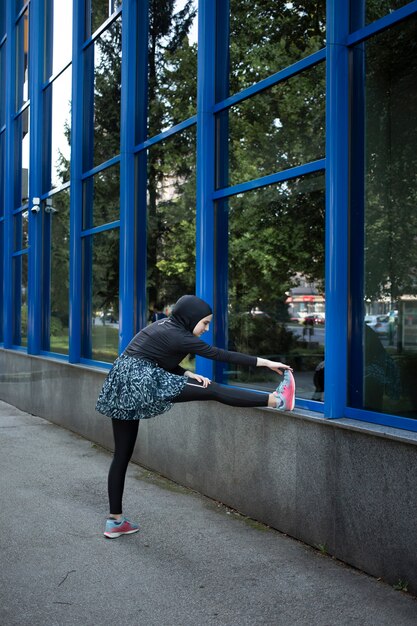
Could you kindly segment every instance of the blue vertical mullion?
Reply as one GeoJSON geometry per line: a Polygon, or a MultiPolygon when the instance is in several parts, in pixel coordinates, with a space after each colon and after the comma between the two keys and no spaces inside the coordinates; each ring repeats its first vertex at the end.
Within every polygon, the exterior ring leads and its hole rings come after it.
{"type": "Polygon", "coordinates": [[[79,362],[81,355],[81,305],[82,271],[81,237],[82,221],[82,167],[83,145],[83,54],[82,49],[84,30],[84,0],[73,0],[72,96],[71,135],[70,201],[70,270],[69,293],[70,298],[69,309],[69,361],[73,363],[79,362]]]}
{"type": "Polygon", "coordinates": [[[12,212],[14,208],[14,182],[16,178],[14,168],[14,154],[15,150],[14,131],[14,103],[16,75],[16,59],[15,46],[16,42],[15,21],[15,3],[9,0],[6,6],[6,28],[7,32],[6,49],[6,83],[9,87],[6,91],[6,112],[5,147],[5,199],[4,212],[3,289],[3,317],[4,331],[3,336],[5,348],[11,348],[13,344],[13,261],[12,257],[13,249],[13,216],[12,212]]]}
{"type": "MultiPolygon", "coordinates": [[[[211,0],[200,0],[198,7],[198,47],[197,78],[197,189],[196,206],[197,210],[196,221],[196,295],[213,305],[214,297],[214,205],[212,196],[215,182],[215,148],[214,115],[213,109],[215,102],[215,69],[216,3],[211,0]]],[[[196,367],[198,372],[211,378],[213,370],[213,363],[197,357],[196,367]]],[[[212,342],[212,329],[207,339],[208,343],[212,342]]]]}
{"type": "Polygon", "coordinates": [[[119,296],[119,352],[123,351],[134,334],[134,229],[134,183],[135,107],[136,85],[136,39],[137,3],[125,2],[122,9],[122,57],[121,80],[121,126],[120,149],[120,249],[119,296]]]}
{"type": "Polygon", "coordinates": [[[326,111],[326,253],[325,291],[326,295],[325,370],[325,392],[324,413],[327,418],[339,418],[344,415],[347,393],[347,343],[348,339],[347,322],[348,298],[348,222],[349,166],[348,154],[349,144],[349,79],[348,75],[349,53],[346,41],[349,31],[349,0],[328,0],[327,4],[326,111]]]}
{"type": "MultiPolygon", "coordinates": [[[[44,2],[40,0],[31,0],[29,20],[29,73],[30,127],[29,168],[29,206],[31,208],[34,196],[39,198],[42,194],[42,144],[42,131],[43,125],[42,104],[43,62],[44,57],[43,50],[43,20],[44,2]]],[[[41,333],[42,305],[41,299],[42,271],[42,213],[29,212],[29,219],[28,282],[28,354],[39,354],[41,347],[41,333]]]]}
{"type": "MultiPolygon", "coordinates": [[[[228,349],[228,256],[229,238],[228,234],[229,212],[229,198],[221,198],[216,201],[215,208],[215,299],[214,303],[215,321],[215,343],[220,347],[228,349]]],[[[216,47],[215,102],[224,101],[229,95],[229,74],[230,56],[229,52],[230,0],[218,0],[216,14],[216,47]]],[[[215,188],[226,188],[229,184],[229,108],[217,114],[215,120],[215,188]]],[[[228,367],[224,362],[215,361],[215,381],[222,383],[227,382],[227,373],[228,367]]]]}
{"type": "MultiPolygon", "coordinates": [[[[135,227],[135,285],[136,310],[135,332],[146,326],[148,319],[147,294],[147,150],[142,150],[136,155],[135,172],[135,212],[136,216],[135,227]]],[[[138,47],[137,51],[136,106],[135,145],[144,142],[147,137],[148,80],[148,40],[149,18],[149,0],[144,0],[138,5],[137,26],[137,35],[138,47]]]]}

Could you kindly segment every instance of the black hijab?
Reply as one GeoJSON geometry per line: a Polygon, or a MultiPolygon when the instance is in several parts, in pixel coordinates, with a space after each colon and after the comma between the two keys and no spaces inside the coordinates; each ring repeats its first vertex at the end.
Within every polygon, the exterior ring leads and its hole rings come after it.
{"type": "Polygon", "coordinates": [[[212,309],[205,301],[193,295],[184,295],[177,301],[172,310],[171,314],[171,318],[191,332],[199,321],[205,317],[212,314],[212,309]]]}

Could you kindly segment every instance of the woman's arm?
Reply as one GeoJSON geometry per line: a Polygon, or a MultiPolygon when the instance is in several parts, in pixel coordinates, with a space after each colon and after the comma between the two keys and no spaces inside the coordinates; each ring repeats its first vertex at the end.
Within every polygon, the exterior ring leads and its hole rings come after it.
{"type": "Polygon", "coordinates": [[[291,370],[293,369],[289,366],[280,362],[271,361],[271,360],[258,357],[257,359],[256,366],[259,367],[267,367],[271,369],[279,374],[282,374],[282,370],[286,370],[287,369],[291,370]]]}

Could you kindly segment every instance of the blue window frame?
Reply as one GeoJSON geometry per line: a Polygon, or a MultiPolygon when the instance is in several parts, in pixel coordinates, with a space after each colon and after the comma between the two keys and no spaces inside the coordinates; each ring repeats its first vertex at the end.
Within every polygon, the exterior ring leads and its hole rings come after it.
{"type": "MultiPolygon", "coordinates": [[[[384,32],[395,34],[397,26],[417,18],[417,1],[394,0],[389,14],[374,10],[365,0],[326,0],[326,47],[309,49],[300,59],[297,54],[288,66],[274,65],[269,75],[260,71],[258,81],[231,82],[229,48],[230,13],[238,2],[200,0],[193,5],[198,11],[197,92],[184,95],[191,103],[185,120],[172,113],[173,99],[168,124],[149,127],[149,49],[150,3],[131,0],[104,2],[85,0],[66,5],[72,20],[72,56],[55,63],[53,27],[59,13],[48,10],[60,6],[56,0],[6,1],[0,11],[0,80],[9,87],[0,96],[0,165],[5,182],[0,211],[0,235],[3,239],[1,266],[3,279],[0,339],[6,348],[27,343],[28,354],[53,353],[45,312],[50,309],[48,275],[54,219],[44,208],[69,202],[69,325],[67,359],[74,363],[84,362],[108,367],[94,348],[90,292],[94,291],[94,256],[96,243],[116,235],[119,261],[118,351],[123,350],[134,333],[148,323],[146,238],[148,150],[155,150],[194,128],[196,137],[196,293],[214,306],[216,326],[208,340],[227,347],[228,327],[228,207],[241,195],[255,192],[324,174],[326,182],[325,248],[326,354],[325,404],[301,397],[296,406],[322,412],[328,418],[346,417],[417,430],[417,421],[399,414],[364,409],[362,402],[351,402],[351,388],[361,389],[363,374],[362,338],[365,253],[365,236],[357,231],[350,240],[353,220],[364,220],[364,177],[365,157],[363,149],[366,76],[361,58],[368,44],[384,32]],[[266,171],[234,179],[229,176],[235,155],[228,150],[234,112],[251,114],[251,106],[305,76],[311,71],[325,72],[326,91],[325,156],[320,152],[275,170],[269,162],[266,171]],[[116,32],[121,51],[119,145],[106,146],[97,157],[96,147],[103,137],[94,134],[94,49],[102,42],[104,49],[116,32]],[[70,162],[64,179],[52,182],[52,153],[60,151],[54,140],[53,95],[64,81],[71,82],[70,162]],[[119,187],[112,214],[96,216],[94,201],[97,181],[118,171],[119,187]],[[27,191],[22,173],[24,122],[30,118],[30,137],[27,191]],[[47,171],[41,167],[41,153],[48,164],[47,171]],[[349,241],[355,242],[354,255],[349,248],[349,241]],[[27,331],[25,323],[27,297],[27,331]]],[[[200,359],[196,367],[204,374],[222,379],[222,367],[200,359]]]]}

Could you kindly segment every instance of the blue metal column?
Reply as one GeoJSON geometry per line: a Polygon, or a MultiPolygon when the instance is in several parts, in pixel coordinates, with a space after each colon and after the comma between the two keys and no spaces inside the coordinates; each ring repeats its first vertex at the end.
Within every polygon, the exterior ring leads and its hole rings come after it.
{"type": "Polygon", "coordinates": [[[72,96],[71,136],[70,203],[70,271],[69,294],[70,298],[69,309],[69,361],[73,363],[79,362],[81,353],[81,318],[82,260],[81,239],[82,217],[82,182],[83,118],[83,55],[82,48],[84,29],[84,0],[73,0],[72,96]]]}
{"type": "MultiPolygon", "coordinates": [[[[215,101],[215,44],[216,40],[215,23],[216,2],[212,0],[200,0],[198,7],[198,44],[197,85],[197,195],[196,204],[197,210],[196,225],[196,294],[213,306],[214,296],[214,205],[212,197],[214,189],[215,138],[213,109],[215,101]]],[[[196,371],[211,378],[213,370],[213,363],[197,358],[196,371]]],[[[211,329],[205,340],[211,344],[213,334],[211,329]]]]}
{"type": "Polygon", "coordinates": [[[122,10],[122,58],[121,81],[121,111],[120,166],[120,262],[119,285],[119,351],[122,352],[134,334],[134,269],[135,263],[134,242],[134,155],[133,150],[135,143],[136,58],[136,38],[137,4],[133,2],[124,2],[122,10]]]}
{"type": "MultiPolygon", "coordinates": [[[[215,203],[215,283],[214,316],[215,343],[220,347],[228,349],[228,277],[229,265],[228,250],[229,236],[228,232],[229,214],[229,198],[220,198],[215,203]]],[[[221,102],[229,96],[229,72],[230,56],[229,52],[230,0],[221,0],[217,5],[216,17],[215,86],[215,103],[221,102]]],[[[215,188],[226,188],[229,184],[229,108],[217,114],[215,118],[215,188]]],[[[222,383],[227,383],[227,372],[230,366],[218,360],[215,364],[215,381],[222,383]]]]}
{"type": "MultiPolygon", "coordinates": [[[[29,180],[29,210],[32,206],[33,198],[42,196],[42,131],[43,127],[42,110],[42,92],[44,51],[43,47],[44,35],[44,2],[40,0],[31,0],[30,7],[29,30],[29,80],[30,117],[29,180]]],[[[42,305],[41,301],[42,269],[42,210],[37,213],[29,211],[29,240],[28,263],[28,354],[39,354],[41,347],[41,334],[42,305]]]]}
{"type": "MultiPolygon", "coordinates": [[[[350,282],[349,286],[350,294],[350,334],[349,347],[348,390],[347,403],[351,406],[363,409],[364,360],[364,335],[366,331],[364,323],[365,308],[364,304],[364,263],[365,227],[365,73],[365,48],[366,44],[363,42],[356,45],[351,51],[351,129],[350,148],[351,152],[350,161],[351,176],[350,193],[350,218],[353,226],[350,231],[350,282]]],[[[366,0],[351,0],[351,10],[350,23],[352,32],[365,27],[366,0]]]]}
{"type": "Polygon", "coordinates": [[[13,264],[12,260],[13,244],[13,218],[12,211],[14,207],[14,181],[15,177],[14,166],[14,124],[13,117],[14,111],[16,56],[15,51],[16,45],[15,18],[16,4],[12,0],[8,0],[6,8],[6,27],[7,31],[6,54],[6,73],[8,89],[6,91],[6,119],[5,142],[5,191],[4,224],[3,302],[4,348],[11,348],[13,344],[13,264]]]}
{"type": "Polygon", "coordinates": [[[327,84],[326,119],[326,251],[326,292],[325,377],[325,392],[324,415],[329,418],[338,418],[344,415],[346,404],[348,331],[347,327],[348,293],[348,223],[349,167],[348,155],[349,145],[349,109],[348,50],[346,42],[349,31],[349,0],[327,0],[327,37],[326,80],[327,84]]]}
{"type": "MultiPolygon", "coordinates": [[[[135,263],[135,277],[134,281],[136,305],[135,333],[146,325],[148,318],[147,295],[147,150],[145,149],[136,154],[135,173],[135,263]]],[[[136,145],[145,141],[147,137],[148,82],[148,41],[149,19],[149,0],[143,0],[139,4],[137,18],[137,46],[136,101],[136,115],[135,136],[134,140],[136,145]]]]}

